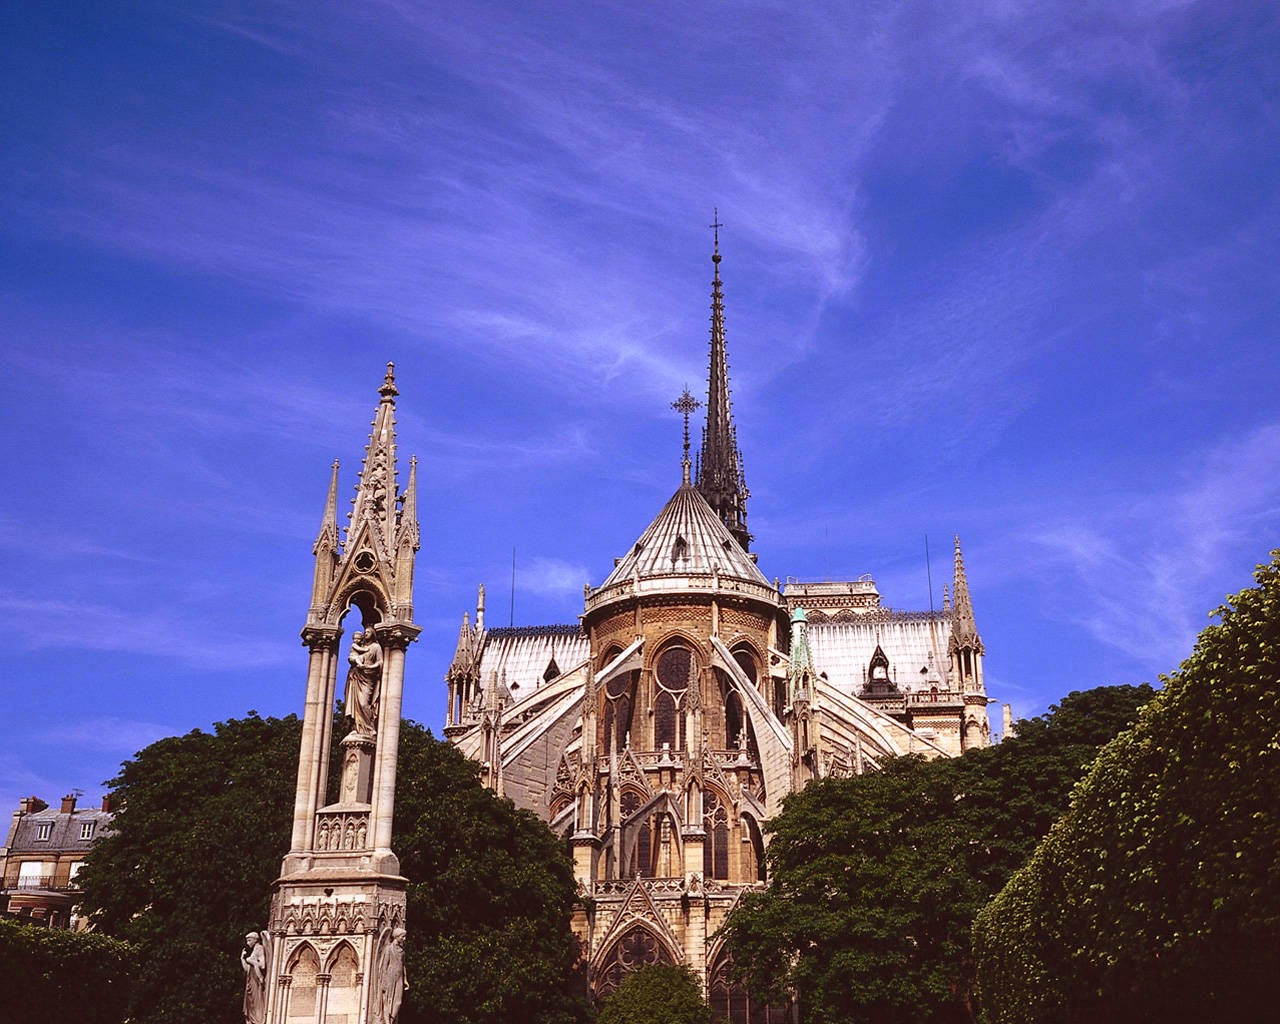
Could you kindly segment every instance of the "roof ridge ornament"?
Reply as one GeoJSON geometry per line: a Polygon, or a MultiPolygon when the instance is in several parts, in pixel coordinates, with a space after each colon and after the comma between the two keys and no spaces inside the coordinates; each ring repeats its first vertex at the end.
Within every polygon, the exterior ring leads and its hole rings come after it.
{"type": "Polygon", "coordinates": [[[672,409],[683,414],[683,447],[682,470],[682,486],[689,486],[691,481],[690,444],[689,421],[691,413],[702,407],[702,403],[693,396],[686,385],[682,394],[676,401],[670,404],[672,409]]]}

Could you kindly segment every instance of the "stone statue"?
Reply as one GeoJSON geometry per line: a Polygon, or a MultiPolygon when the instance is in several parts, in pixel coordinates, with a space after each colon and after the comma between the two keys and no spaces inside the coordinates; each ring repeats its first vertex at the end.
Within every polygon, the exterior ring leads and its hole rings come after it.
{"type": "Polygon", "coordinates": [[[404,970],[404,945],[406,930],[400,926],[384,935],[378,958],[377,1024],[395,1024],[400,1010],[404,991],[407,987],[404,970]]]}
{"type": "Polygon", "coordinates": [[[350,666],[346,681],[345,704],[345,715],[353,720],[355,732],[369,736],[376,736],[379,698],[379,687],[383,658],[382,650],[371,629],[353,634],[348,659],[350,666]]]}
{"type": "Polygon", "coordinates": [[[245,948],[241,951],[240,961],[245,974],[245,987],[243,1005],[245,1024],[266,1024],[266,1005],[267,957],[269,946],[269,932],[249,932],[245,938],[245,948]]]}

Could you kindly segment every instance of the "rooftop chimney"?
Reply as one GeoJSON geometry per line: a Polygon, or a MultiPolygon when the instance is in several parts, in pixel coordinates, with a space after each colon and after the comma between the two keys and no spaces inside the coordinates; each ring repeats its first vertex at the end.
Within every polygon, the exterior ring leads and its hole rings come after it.
{"type": "Polygon", "coordinates": [[[75,812],[76,802],[76,797],[73,793],[63,797],[61,803],[61,814],[71,814],[75,812]]]}

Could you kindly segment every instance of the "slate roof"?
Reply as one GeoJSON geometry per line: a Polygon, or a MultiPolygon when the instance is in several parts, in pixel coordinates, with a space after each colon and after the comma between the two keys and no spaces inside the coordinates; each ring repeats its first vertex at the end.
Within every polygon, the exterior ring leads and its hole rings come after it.
{"type": "Polygon", "coordinates": [[[807,633],[813,663],[816,671],[826,673],[833,684],[846,694],[860,695],[865,682],[865,674],[878,643],[890,662],[889,676],[904,693],[944,686],[947,672],[947,649],[951,626],[950,615],[943,613],[876,611],[860,615],[852,614],[844,621],[813,621],[817,616],[810,617],[807,633]]]}
{"type": "Polygon", "coordinates": [[[479,667],[479,679],[482,687],[488,687],[491,676],[495,671],[513,698],[518,699],[541,688],[544,684],[584,662],[589,657],[588,640],[577,624],[533,627],[500,627],[487,629],[479,667]],[[548,678],[548,667],[555,669],[548,678]]]}
{"type": "Polygon", "coordinates": [[[733,537],[700,492],[692,484],[684,483],[676,492],[627,553],[618,563],[599,589],[604,589],[637,576],[642,579],[693,574],[709,574],[717,568],[721,577],[744,580],[766,587],[771,586],[754,562],[733,537]]]}
{"type": "Polygon", "coordinates": [[[68,814],[50,806],[44,810],[23,815],[16,823],[8,848],[9,854],[63,853],[89,850],[95,840],[109,828],[112,813],[94,808],[78,809],[68,814]],[[93,821],[95,827],[91,839],[81,839],[81,824],[93,821]],[[52,823],[49,839],[37,839],[39,825],[43,823],[52,823]]]}

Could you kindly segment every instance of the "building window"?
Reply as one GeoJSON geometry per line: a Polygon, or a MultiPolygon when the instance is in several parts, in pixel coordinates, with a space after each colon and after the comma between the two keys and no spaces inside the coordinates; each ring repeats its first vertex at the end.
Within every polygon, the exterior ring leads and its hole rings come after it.
{"type": "Polygon", "coordinates": [[[93,839],[95,823],[91,821],[81,823],[80,832],[80,839],[85,841],[93,839]]]}
{"type": "Polygon", "coordinates": [[[656,668],[658,691],[654,703],[654,747],[659,750],[667,743],[674,749],[683,749],[685,741],[685,723],[681,708],[684,696],[690,684],[691,678],[696,681],[696,666],[692,651],[683,646],[675,645],[664,650],[659,657],[656,668]]]}
{"type": "Polygon", "coordinates": [[[42,887],[46,878],[44,863],[39,861],[22,861],[20,865],[18,881],[18,889],[33,889],[42,887]]]}
{"type": "Polygon", "coordinates": [[[35,839],[41,841],[47,841],[51,838],[52,822],[41,822],[37,825],[37,829],[35,839]]]}
{"type": "Polygon", "coordinates": [[[85,864],[83,861],[75,861],[70,866],[68,880],[70,882],[74,881],[85,864]]]}

